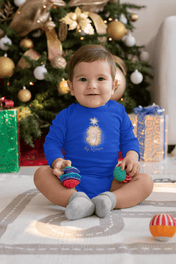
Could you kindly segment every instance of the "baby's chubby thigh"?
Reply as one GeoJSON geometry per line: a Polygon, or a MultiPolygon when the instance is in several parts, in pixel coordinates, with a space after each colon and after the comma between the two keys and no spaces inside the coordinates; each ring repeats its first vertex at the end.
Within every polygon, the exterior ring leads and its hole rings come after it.
{"type": "Polygon", "coordinates": [[[92,175],[81,174],[81,180],[79,184],[79,185],[76,186],[76,190],[79,192],[83,192],[87,194],[87,196],[91,199],[104,192],[109,191],[110,191],[111,185],[114,178],[114,176],[112,175],[107,176],[101,175],[103,176],[98,176],[91,174],[92,175]]]}

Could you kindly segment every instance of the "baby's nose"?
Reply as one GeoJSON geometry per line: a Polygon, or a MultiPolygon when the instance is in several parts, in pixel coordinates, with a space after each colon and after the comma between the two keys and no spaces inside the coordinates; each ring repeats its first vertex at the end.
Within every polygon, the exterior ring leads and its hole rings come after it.
{"type": "Polygon", "coordinates": [[[97,88],[97,85],[96,81],[89,81],[88,84],[88,89],[93,89],[97,88]]]}

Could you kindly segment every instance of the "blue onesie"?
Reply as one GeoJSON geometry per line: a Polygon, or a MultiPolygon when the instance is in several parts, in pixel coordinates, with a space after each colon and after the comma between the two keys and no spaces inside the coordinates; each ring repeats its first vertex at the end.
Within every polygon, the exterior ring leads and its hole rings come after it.
{"type": "Polygon", "coordinates": [[[79,103],[70,105],[67,109],[62,110],[53,121],[48,134],[45,139],[44,147],[45,155],[50,167],[55,159],[61,157],[72,161],[72,166],[76,167],[80,170],[81,182],[76,186],[77,191],[85,192],[90,198],[94,197],[103,192],[111,190],[110,189],[113,178],[113,171],[118,162],[118,153],[120,149],[124,158],[128,150],[135,150],[139,155],[139,146],[137,138],[134,136],[132,124],[125,110],[124,106],[114,101],[110,100],[103,106],[96,108],[88,108],[80,105],[79,103]],[[62,152],[63,146],[65,153],[64,157],[62,152]]]}

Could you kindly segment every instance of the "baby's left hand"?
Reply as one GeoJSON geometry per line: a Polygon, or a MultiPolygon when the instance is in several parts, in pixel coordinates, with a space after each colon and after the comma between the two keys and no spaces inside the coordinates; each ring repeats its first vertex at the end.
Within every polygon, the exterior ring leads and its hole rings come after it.
{"type": "Polygon", "coordinates": [[[120,164],[121,168],[121,170],[127,170],[125,171],[129,174],[128,175],[133,177],[134,175],[139,174],[140,170],[140,163],[138,161],[138,153],[134,151],[131,151],[127,152],[126,156],[122,161],[121,166],[120,164]]]}

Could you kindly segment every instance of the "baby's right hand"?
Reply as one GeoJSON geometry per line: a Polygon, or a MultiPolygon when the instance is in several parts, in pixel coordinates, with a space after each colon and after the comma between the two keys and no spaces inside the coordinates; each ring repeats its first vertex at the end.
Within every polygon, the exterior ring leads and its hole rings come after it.
{"type": "Polygon", "coordinates": [[[65,173],[61,170],[64,169],[66,167],[70,167],[71,165],[71,161],[69,160],[65,160],[61,158],[58,159],[53,162],[53,174],[57,176],[59,179],[61,175],[65,173]]]}

